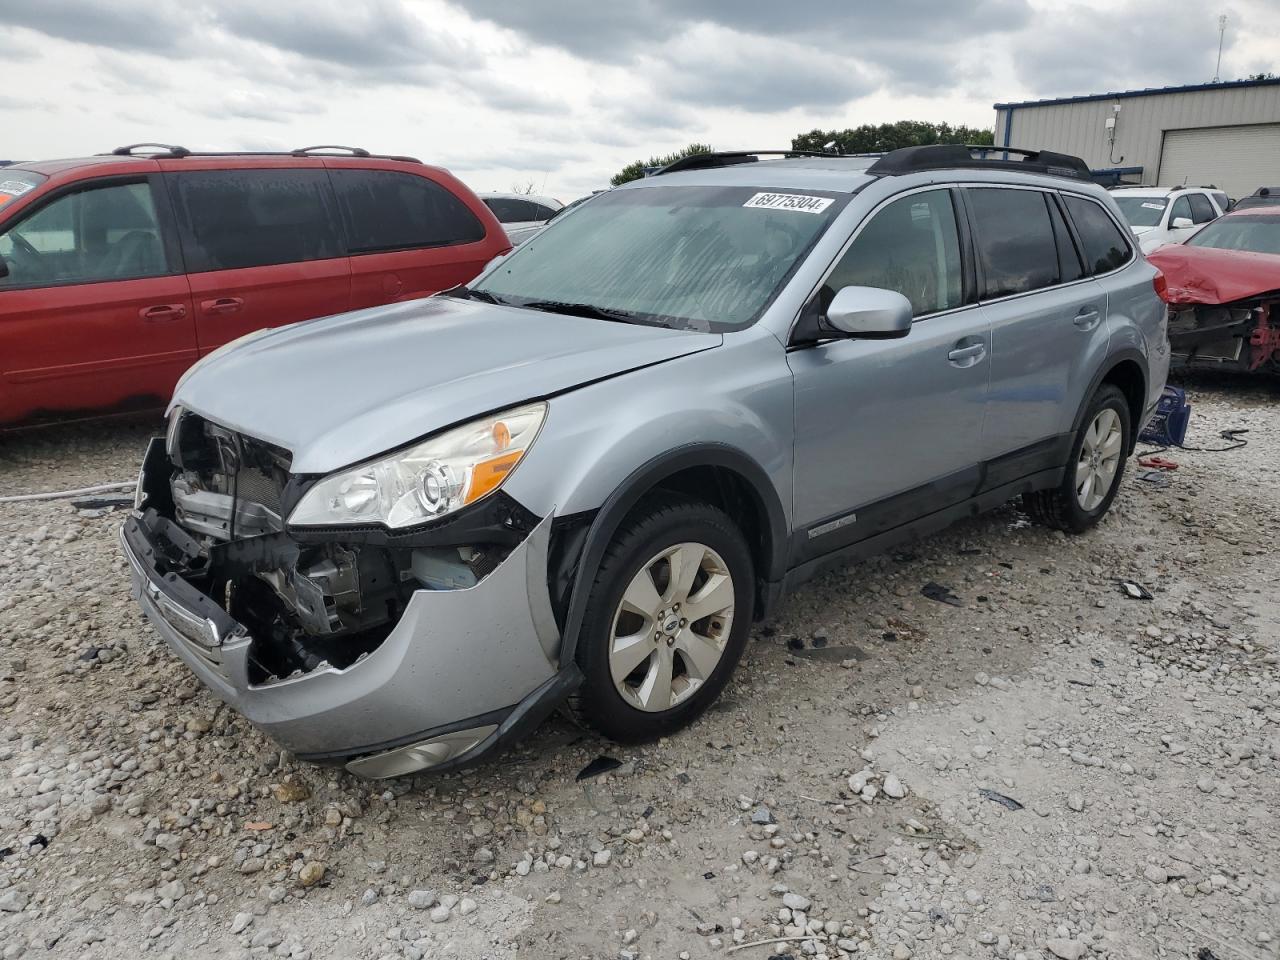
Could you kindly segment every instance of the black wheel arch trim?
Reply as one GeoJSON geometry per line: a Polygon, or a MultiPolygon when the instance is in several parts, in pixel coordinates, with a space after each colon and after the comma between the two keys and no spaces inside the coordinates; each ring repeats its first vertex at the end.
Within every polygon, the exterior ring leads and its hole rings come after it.
{"type": "Polygon", "coordinates": [[[589,529],[579,562],[562,637],[560,660],[562,666],[574,662],[578,637],[587,604],[591,581],[605,551],[623,520],[636,504],[668,478],[687,469],[713,467],[730,470],[745,480],[767,525],[767,565],[756,574],[767,584],[781,581],[785,575],[788,543],[787,522],[782,503],[766,470],[755,460],[735,447],[716,443],[692,443],[668,450],[635,469],[610,495],[596,512],[589,529]]]}
{"type": "MultiPolygon", "coordinates": [[[[1147,357],[1136,348],[1128,347],[1109,354],[1094,375],[1073,420],[1071,431],[1073,437],[1082,427],[1084,418],[1098,390],[1111,372],[1123,361],[1134,361],[1140,369],[1143,379],[1143,408],[1146,408],[1146,394],[1150,381],[1150,373],[1147,357]]],[[[1136,422],[1130,424],[1129,453],[1135,448],[1137,436],[1141,429],[1141,425],[1136,422]]]]}

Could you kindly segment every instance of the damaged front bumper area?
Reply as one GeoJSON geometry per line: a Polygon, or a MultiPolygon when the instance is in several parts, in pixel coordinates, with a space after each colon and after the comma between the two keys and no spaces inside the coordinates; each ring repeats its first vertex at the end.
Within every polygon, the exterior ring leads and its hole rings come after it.
{"type": "Polygon", "coordinates": [[[1209,366],[1254,371],[1280,372],[1280,296],[1254,298],[1223,304],[1178,303],[1170,306],[1169,339],[1175,362],[1190,366],[1209,366]]]}
{"type": "Polygon", "coordinates": [[[552,517],[540,519],[499,493],[431,529],[396,535],[374,529],[289,530],[280,519],[300,494],[278,451],[256,451],[242,438],[234,438],[235,460],[202,464],[171,435],[172,459],[162,438],[151,441],[139,483],[138,506],[120,531],[136,597],[161,637],[216,695],[301,759],[343,764],[355,774],[375,778],[451,768],[469,762],[535,727],[581,680],[576,668],[558,666],[559,633],[548,592],[547,559],[552,517]]]}

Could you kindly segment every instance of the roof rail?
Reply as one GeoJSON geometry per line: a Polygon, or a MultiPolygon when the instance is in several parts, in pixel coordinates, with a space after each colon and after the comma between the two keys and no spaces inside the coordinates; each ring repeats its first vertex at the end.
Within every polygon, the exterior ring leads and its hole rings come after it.
{"type": "Polygon", "coordinates": [[[1083,160],[1074,156],[1043,150],[1037,151],[1003,146],[981,145],[935,144],[906,147],[888,152],[868,168],[866,172],[872,175],[898,175],[929,170],[954,168],[1005,169],[1041,173],[1075,179],[1091,180],[1091,171],[1083,160]],[[993,159],[985,155],[992,153],[1001,155],[993,159]],[[1018,155],[1021,159],[1008,158],[1010,154],[1018,155]]]}
{"type": "Polygon", "coordinates": [[[755,162],[762,156],[799,157],[803,156],[820,157],[834,157],[839,155],[828,152],[797,150],[739,150],[691,154],[676,160],[655,171],[651,176],[655,176],[682,171],[720,167],[755,162]]]}
{"type": "Polygon", "coordinates": [[[189,150],[181,146],[150,142],[144,142],[119,147],[112,150],[110,155],[123,156],[132,156],[136,155],[184,157],[190,154],[189,150]],[[144,150],[140,148],[149,148],[144,150]]]}
{"type": "Polygon", "coordinates": [[[299,157],[308,156],[327,156],[339,151],[344,151],[354,158],[367,158],[382,159],[412,163],[421,163],[422,161],[415,157],[404,155],[388,155],[374,154],[364,148],[339,145],[317,145],[290,150],[290,155],[299,157]]]}
{"type": "Polygon", "coordinates": [[[341,155],[331,151],[347,151],[349,156],[359,159],[378,159],[420,164],[421,160],[411,156],[374,154],[362,148],[327,145],[306,147],[288,151],[193,151],[181,146],[152,143],[139,143],[113,149],[110,155],[123,156],[143,156],[155,158],[220,157],[251,157],[258,156],[310,158],[341,155]]]}
{"type": "Polygon", "coordinates": [[[371,156],[370,152],[363,148],[340,145],[318,145],[300,148],[290,151],[293,156],[304,156],[314,153],[329,153],[342,151],[359,158],[367,158],[371,156]]]}

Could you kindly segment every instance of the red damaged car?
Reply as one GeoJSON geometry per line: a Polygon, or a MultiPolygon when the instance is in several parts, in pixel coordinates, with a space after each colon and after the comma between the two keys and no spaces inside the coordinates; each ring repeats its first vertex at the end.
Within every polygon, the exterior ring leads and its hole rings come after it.
{"type": "Polygon", "coordinates": [[[1222,366],[1244,370],[1280,373],[1280,206],[1255,206],[1234,211],[1212,222],[1183,244],[1162,247],[1147,256],[1162,271],[1167,287],[1162,296],[1170,306],[1169,337],[1175,360],[1186,364],[1222,366]]]}
{"type": "Polygon", "coordinates": [[[428,295],[470,281],[490,259],[511,249],[501,225],[473,192],[446,171],[407,157],[376,156],[356,148],[307,148],[283,154],[201,154],[178,147],[142,144],[86,159],[20,163],[0,168],[0,427],[165,405],[179,376],[201,355],[254,330],[428,295]]]}

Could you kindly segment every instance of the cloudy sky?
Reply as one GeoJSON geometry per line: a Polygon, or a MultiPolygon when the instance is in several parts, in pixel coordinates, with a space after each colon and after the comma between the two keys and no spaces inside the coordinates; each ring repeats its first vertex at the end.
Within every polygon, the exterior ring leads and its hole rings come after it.
{"type": "Polygon", "coordinates": [[[0,159],[43,158],[100,152],[124,143],[153,140],[207,149],[285,149],[317,143],[353,143],[381,152],[412,154],[454,170],[476,190],[506,190],[524,182],[566,201],[602,185],[624,164],[698,140],[720,147],[784,147],[800,131],[911,118],[992,126],[994,102],[1209,81],[1215,69],[1218,12],[1229,16],[1221,73],[1224,79],[1280,68],[1280,23],[1273,0],[1223,0],[1221,9],[1199,0],[464,0],[0,0],[0,159]]]}

